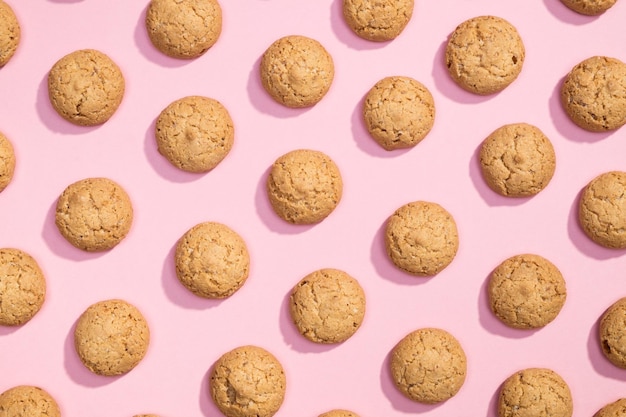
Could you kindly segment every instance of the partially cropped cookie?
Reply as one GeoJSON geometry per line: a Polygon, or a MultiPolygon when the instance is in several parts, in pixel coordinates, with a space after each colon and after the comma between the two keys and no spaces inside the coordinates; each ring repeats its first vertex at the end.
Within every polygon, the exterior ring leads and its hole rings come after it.
{"type": "Polygon", "coordinates": [[[401,76],[391,76],[378,81],[369,91],[365,98],[363,106],[363,116],[366,127],[373,139],[386,150],[390,150],[413,147],[419,143],[431,130],[434,124],[435,112],[435,106],[433,97],[429,90],[421,83],[409,77],[401,76]]]}
{"type": "Polygon", "coordinates": [[[448,40],[445,57],[447,69],[453,80],[461,87],[470,92],[481,95],[488,95],[501,91],[513,82],[519,75],[522,69],[525,57],[525,49],[522,39],[517,30],[511,23],[502,18],[494,16],[479,16],[464,21],[453,31],[448,40]]]}
{"type": "Polygon", "coordinates": [[[621,398],[604,406],[593,415],[593,417],[622,417],[626,416],[626,398],[621,398]]]}
{"type": "Polygon", "coordinates": [[[43,273],[37,261],[29,254],[21,250],[12,248],[1,248],[0,253],[0,325],[11,326],[21,325],[29,321],[41,308],[44,302],[46,293],[46,281],[43,273]]]}
{"type": "Polygon", "coordinates": [[[230,351],[221,356],[215,363],[210,374],[210,390],[213,401],[220,411],[227,417],[271,417],[277,412],[283,403],[286,387],[286,379],[283,367],[276,357],[263,348],[255,346],[241,346],[230,351]]]}
{"type": "Polygon", "coordinates": [[[560,95],[561,103],[566,113],[575,124],[588,131],[596,132],[611,131],[619,128],[626,123],[626,64],[618,59],[604,56],[594,56],[584,60],[573,67],[566,76],[561,86],[560,95]]]}
{"type": "Polygon", "coordinates": [[[528,416],[545,417],[571,417],[573,413],[573,405],[571,393],[569,387],[562,377],[552,370],[544,368],[529,368],[517,372],[506,379],[500,389],[497,408],[499,417],[524,417],[528,416]]]}
{"type": "Polygon", "coordinates": [[[626,296],[613,303],[603,314],[600,320],[599,329],[599,339],[602,352],[611,363],[620,368],[626,368],[626,296]]]}
{"type": "Polygon", "coordinates": [[[234,140],[234,128],[232,119],[227,109],[218,101],[211,98],[199,96],[187,96],[171,103],[161,112],[156,121],[155,134],[158,151],[173,165],[182,170],[197,173],[208,172],[217,166],[231,150],[234,140]]]}
{"type": "Polygon", "coordinates": [[[351,411],[342,409],[335,409],[321,414],[317,417],[360,417],[359,415],[351,411]]]}
{"type": "Polygon", "coordinates": [[[125,79],[118,65],[107,55],[99,51],[91,49],[84,49],[75,51],[63,57],[53,65],[48,75],[48,88],[49,98],[53,107],[60,116],[74,124],[84,126],[93,126],[103,124],[111,118],[121,104],[125,91],[125,79]]]}
{"type": "Polygon", "coordinates": [[[279,103],[292,108],[300,108],[313,106],[321,100],[328,92],[334,78],[334,63],[331,56],[321,43],[314,39],[298,35],[290,35],[277,40],[269,46],[262,56],[260,66],[260,74],[262,85],[271,97],[279,103]]]}
{"type": "Polygon", "coordinates": [[[21,36],[21,30],[19,22],[12,8],[5,1],[0,0],[0,68],[7,64],[14,55],[20,42],[21,36]]]}
{"type": "Polygon", "coordinates": [[[52,395],[42,388],[30,385],[19,385],[6,390],[0,394],[0,416],[5,417],[61,417],[61,412],[60,407],[55,399],[52,395]]]}
{"type": "Polygon", "coordinates": [[[12,181],[16,164],[16,159],[14,149],[12,144],[4,134],[0,133],[0,192],[4,190],[9,184],[12,181]]]}
{"type": "Polygon", "coordinates": [[[599,15],[603,13],[613,6],[618,0],[561,0],[563,4],[572,10],[580,14],[591,16],[599,15]]]}
{"type": "Polygon", "coordinates": [[[412,16],[414,7],[414,0],[343,0],[343,16],[348,26],[355,34],[364,39],[377,42],[388,41],[394,39],[401,34],[409,22],[412,16]]]}
{"type": "Polygon", "coordinates": [[[439,403],[447,400],[456,395],[464,383],[467,370],[467,360],[463,349],[457,339],[445,330],[434,328],[424,328],[412,332],[405,336],[393,349],[391,353],[390,364],[391,375],[398,390],[408,398],[417,402],[429,404],[439,403]]]}

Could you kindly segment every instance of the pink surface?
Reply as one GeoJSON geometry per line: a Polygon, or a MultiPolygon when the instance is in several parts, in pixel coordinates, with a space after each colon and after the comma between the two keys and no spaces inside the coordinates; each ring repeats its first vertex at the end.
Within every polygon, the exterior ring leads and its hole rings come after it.
{"type": "Polygon", "coordinates": [[[608,134],[587,133],[570,122],[557,102],[561,78],[577,63],[595,54],[625,59],[624,41],[626,5],[620,2],[599,18],[579,16],[555,0],[534,1],[464,0],[417,1],[413,18],[402,35],[390,43],[371,43],[358,38],[344,25],[340,0],[223,0],[224,28],[218,43],[203,56],[190,62],[171,59],[154,50],[143,27],[147,1],[10,0],[21,23],[24,37],[14,58],[0,72],[0,130],[13,141],[18,161],[14,180],[0,196],[0,247],[19,247],[37,258],[48,280],[48,294],[43,309],[27,324],[18,328],[0,328],[0,391],[22,383],[42,386],[58,400],[64,416],[127,416],[149,412],[172,417],[220,416],[208,394],[207,374],[221,353],[243,344],[255,344],[270,350],[284,364],[288,383],[285,401],[277,416],[315,416],[333,408],[346,408],[365,416],[448,415],[494,416],[498,387],[511,373],[526,367],[549,367],[568,382],[574,398],[574,416],[591,415],[605,404],[625,395],[626,371],[615,368],[601,355],[596,339],[598,317],[613,301],[626,294],[623,276],[626,264],[625,252],[603,249],[586,239],[576,221],[576,204],[581,187],[601,172],[626,169],[624,129],[608,134]],[[464,92],[450,80],[442,61],[447,36],[462,21],[485,13],[502,17],[517,26],[527,49],[521,76],[502,93],[484,98],[464,92]],[[237,128],[234,148],[214,171],[204,175],[179,172],[157,153],[153,135],[155,118],[171,101],[193,93],[219,99],[229,110],[237,128]],[[493,317],[486,302],[485,283],[490,271],[506,257],[525,252],[541,254],[560,268],[567,282],[568,300],[556,320],[539,331],[510,330],[493,317]],[[116,60],[126,77],[127,89],[122,105],[109,122],[95,129],[73,126],[55,114],[47,98],[46,72],[61,56],[81,48],[97,48],[116,60]],[[409,401],[395,390],[387,368],[389,350],[409,331],[428,326],[446,328],[462,343],[468,358],[467,380],[457,396],[444,403],[430,407],[409,401]],[[224,222],[245,237],[251,253],[251,276],[243,288],[228,300],[203,300],[186,291],[175,278],[172,255],[177,240],[191,225],[208,220],[224,222]],[[297,148],[319,149],[332,157],[342,171],[345,187],[341,204],[324,222],[310,227],[289,226],[274,214],[263,191],[268,168],[278,156],[297,148]],[[502,124],[522,121],[538,126],[554,142],[558,165],[551,184],[535,198],[515,200],[497,196],[482,182],[475,153],[484,137],[502,124]],[[69,183],[91,176],[106,176],[122,184],[133,200],[136,215],[131,232],[120,245],[107,253],[87,254],[66,243],[53,224],[57,196],[69,183]],[[285,306],[291,287],[305,275],[321,267],[341,268],[359,280],[367,295],[367,313],[362,327],[344,344],[326,346],[309,343],[294,329],[285,306]],[[110,378],[93,375],[80,363],[73,348],[73,328],[79,315],[93,302],[115,297],[129,300],[145,314],[153,336],[146,358],[126,376],[110,378]],[[384,252],[382,232],[385,219],[402,204],[415,200],[436,201],[452,213],[458,224],[461,248],[452,264],[435,278],[413,278],[392,267],[384,252]],[[386,153],[368,137],[359,115],[363,96],[376,81],[388,75],[409,75],[426,85],[434,96],[437,113],[434,129],[416,149],[386,153]],[[258,76],[259,57],[274,40],[293,33],[318,39],[334,57],[337,75],[328,95],[314,108],[290,110],[273,102],[261,87],[258,76]]]}

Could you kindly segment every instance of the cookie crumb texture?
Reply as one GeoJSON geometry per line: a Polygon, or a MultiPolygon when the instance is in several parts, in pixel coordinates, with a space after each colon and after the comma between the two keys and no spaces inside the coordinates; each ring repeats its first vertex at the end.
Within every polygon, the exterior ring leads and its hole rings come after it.
{"type": "Polygon", "coordinates": [[[367,40],[380,42],[392,40],[399,36],[408,24],[412,16],[414,8],[414,0],[343,0],[343,16],[349,28],[357,35],[362,38],[367,40]]]}
{"type": "Polygon", "coordinates": [[[390,362],[391,375],[397,388],[407,397],[414,401],[427,404],[432,404],[445,401],[457,394],[465,381],[467,364],[465,353],[458,341],[451,334],[444,330],[433,328],[423,328],[410,333],[401,340],[392,350],[390,362]]]}
{"type": "Polygon", "coordinates": [[[473,93],[481,95],[488,95],[501,91],[513,82],[521,72],[525,57],[525,50],[523,42],[516,28],[506,20],[496,16],[479,16],[467,20],[459,25],[450,35],[446,48],[446,65],[452,79],[462,88],[473,93]]]}
{"type": "Polygon", "coordinates": [[[9,389],[0,394],[0,416],[5,417],[61,417],[61,412],[59,406],[55,399],[46,391],[40,387],[27,385],[20,385],[9,389]]]}
{"type": "Polygon", "coordinates": [[[599,329],[599,337],[601,349],[604,355],[611,363],[620,368],[626,368],[626,297],[620,299],[613,304],[605,311],[600,320],[599,329]]]}
{"type": "Polygon", "coordinates": [[[16,16],[12,8],[4,1],[0,0],[0,68],[7,64],[14,55],[20,42],[21,36],[21,29],[16,16]]]}
{"type": "Polygon", "coordinates": [[[358,281],[343,271],[329,268],[316,271],[306,276],[293,288],[290,298],[290,310],[291,316],[299,332],[310,341],[318,343],[340,343],[351,337],[360,327],[363,321],[365,313],[365,294],[358,281]]]}
{"type": "Polygon", "coordinates": [[[78,319],[74,334],[75,349],[82,363],[91,371],[96,374],[106,376],[112,376],[124,374],[132,370],[144,357],[148,348],[150,337],[148,325],[144,317],[136,307],[125,301],[116,299],[98,302],[90,306],[78,319]]]}
{"type": "Polygon", "coordinates": [[[102,52],[91,49],[86,49],[73,52],[65,56],[55,63],[48,74],[48,90],[51,103],[58,114],[71,123],[83,126],[93,126],[102,124],[109,120],[121,104],[125,90],[125,81],[121,70],[113,60],[102,52]]]}
{"type": "Polygon", "coordinates": [[[603,13],[613,6],[618,0],[561,0],[563,4],[572,10],[580,14],[591,16],[599,15],[603,13]]]}
{"type": "Polygon", "coordinates": [[[2,192],[9,184],[12,180],[14,174],[16,163],[15,153],[12,144],[4,134],[0,133],[0,192],[2,192]]]}
{"type": "Polygon", "coordinates": [[[277,412],[283,403],[286,387],[286,378],[282,365],[271,353],[262,348],[255,346],[242,346],[224,354],[215,362],[210,378],[210,387],[212,399],[220,411],[227,417],[271,417],[277,412]]]}
{"type": "Polygon", "coordinates": [[[351,411],[347,410],[340,409],[336,409],[321,414],[317,417],[360,417],[359,415],[351,411]]]}
{"type": "Polygon", "coordinates": [[[592,417],[623,417],[626,413],[626,398],[621,398],[611,403],[607,404],[596,412],[592,417]]]}
{"type": "Polygon", "coordinates": [[[18,249],[4,248],[0,250],[0,325],[11,326],[21,325],[29,321],[41,308],[44,302],[46,293],[46,281],[43,273],[35,259],[30,255],[18,249]]]}
{"type": "Polygon", "coordinates": [[[529,416],[540,417],[571,417],[573,412],[573,404],[570,389],[562,377],[552,370],[543,368],[529,368],[515,373],[505,380],[501,387],[498,400],[498,417],[525,417],[529,416]]]}
{"type": "Polygon", "coordinates": [[[312,106],[320,101],[328,92],[334,78],[334,63],[332,57],[318,41],[307,37],[296,35],[291,35],[276,40],[263,54],[260,65],[260,73],[262,85],[272,98],[279,103],[292,108],[300,108],[312,106]]]}

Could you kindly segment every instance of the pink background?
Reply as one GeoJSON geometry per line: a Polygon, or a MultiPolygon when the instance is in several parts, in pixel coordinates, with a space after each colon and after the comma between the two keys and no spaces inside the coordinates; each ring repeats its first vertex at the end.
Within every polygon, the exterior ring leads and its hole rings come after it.
{"type": "Polygon", "coordinates": [[[208,394],[207,374],[220,354],[245,343],[270,349],[284,365],[288,382],[285,401],[277,416],[315,416],[333,408],[347,408],[363,416],[450,415],[494,416],[498,387],[507,376],[524,367],[549,367],[568,382],[574,398],[574,416],[590,415],[607,403],[626,395],[626,371],[614,367],[601,355],[596,338],[598,318],[609,305],[624,295],[625,252],[603,249],[586,239],[575,220],[578,194],[590,179],[607,170],[626,170],[624,129],[602,135],[581,130],[568,120],[557,101],[560,81],[575,64],[595,54],[625,59],[624,32],[626,5],[621,2],[598,18],[579,16],[555,0],[532,1],[462,0],[417,1],[412,19],[401,36],[389,43],[370,43],[354,36],[341,17],[341,0],[221,0],[225,24],[219,41],[203,56],[190,62],[171,59],[154,50],[143,26],[147,1],[9,0],[21,23],[23,36],[17,54],[0,72],[0,129],[14,144],[18,163],[14,180],[0,196],[0,247],[18,247],[35,256],[47,277],[48,291],[44,307],[29,323],[18,328],[0,328],[0,392],[19,384],[39,385],[56,397],[64,416],[112,417],[151,412],[170,417],[220,416],[208,394]],[[442,61],[447,37],[460,22],[485,13],[502,17],[516,25],[526,46],[526,60],[520,77],[500,94],[482,98],[463,91],[450,80],[442,61]],[[179,171],[158,154],[153,137],[155,118],[171,101],[193,93],[219,99],[230,112],[236,127],[235,145],[224,162],[203,176],[179,171]],[[568,298],[558,318],[540,331],[510,330],[493,317],[486,302],[485,283],[490,271],[506,257],[525,252],[541,254],[560,268],[567,282],[568,298]],[[81,48],[98,48],[117,62],[126,77],[127,91],[118,112],[104,125],[93,128],[75,127],[55,114],[47,98],[46,74],[61,56],[81,48]],[[468,357],[467,380],[458,395],[434,407],[411,402],[396,391],[388,373],[388,352],[408,331],[431,326],[444,328],[458,338],[468,357]],[[309,227],[288,226],[273,213],[263,190],[268,169],[277,156],[297,148],[319,149],[332,157],[342,172],[345,188],[341,204],[323,223],[309,227]],[[202,221],[222,221],[244,237],[251,253],[251,276],[243,288],[225,301],[202,300],[185,290],[175,278],[172,256],[177,239],[190,227],[202,221]],[[53,222],[56,198],[69,183],[91,176],[106,176],[120,183],[130,194],[136,213],[131,232],[120,245],[107,253],[87,254],[71,246],[59,234],[53,222]],[[367,295],[366,319],[357,333],[343,344],[327,346],[309,343],[294,329],[285,306],[290,289],[304,275],[323,267],[341,268],[359,280],[367,295]],[[79,315],[92,303],[109,298],[125,298],[145,313],[153,335],[146,358],[129,374],[113,379],[92,374],[80,363],[73,348],[73,328],[79,315]],[[532,199],[507,199],[496,195],[482,182],[475,153],[484,137],[502,124],[515,122],[534,123],[552,140],[557,156],[557,171],[547,188],[532,199]],[[385,256],[382,238],[385,219],[399,206],[413,200],[437,201],[456,217],[461,247],[452,264],[435,278],[413,278],[395,269],[385,256]],[[360,118],[361,99],[375,82],[388,75],[408,75],[424,83],[434,95],[437,113],[434,128],[423,142],[409,151],[385,152],[368,137],[360,118]],[[273,102],[259,84],[258,59],[274,39],[299,33],[319,40],[335,58],[336,74],[331,90],[317,106],[304,110],[287,109],[273,102]]]}

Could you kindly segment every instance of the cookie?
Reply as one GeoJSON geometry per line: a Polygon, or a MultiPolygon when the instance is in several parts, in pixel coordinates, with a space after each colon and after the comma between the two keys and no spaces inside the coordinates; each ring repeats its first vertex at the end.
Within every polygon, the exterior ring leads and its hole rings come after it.
{"type": "Polygon", "coordinates": [[[360,327],[363,321],[366,305],[365,294],[358,281],[343,271],[335,269],[328,268],[315,271],[302,278],[291,292],[289,304],[291,317],[299,332],[310,341],[318,343],[340,343],[351,337],[360,327]]]}
{"type": "Polygon", "coordinates": [[[1,248],[0,253],[0,325],[11,326],[21,325],[29,321],[41,308],[44,302],[46,293],[46,281],[43,273],[37,261],[30,255],[22,250],[11,248],[1,248]]]}
{"type": "Polygon", "coordinates": [[[466,377],[467,365],[466,355],[457,339],[445,330],[434,328],[424,328],[412,332],[405,336],[393,349],[391,353],[390,364],[391,375],[396,386],[400,392],[413,401],[428,404],[440,403],[447,400],[456,395],[464,383],[466,377]]]}
{"type": "Polygon", "coordinates": [[[414,8],[414,0],[343,0],[343,5],[342,7],[344,19],[350,29],[357,35],[362,38],[367,40],[380,42],[393,40],[400,35],[409,22],[412,16],[414,8]]]}
{"type": "Polygon", "coordinates": [[[621,398],[617,400],[604,406],[593,415],[593,417],[622,417],[626,416],[626,398],[621,398]]]}
{"type": "Polygon", "coordinates": [[[48,89],[50,102],[58,114],[66,120],[76,125],[83,126],[93,126],[102,124],[109,120],[119,107],[122,101],[125,91],[125,79],[119,67],[110,57],[99,51],[91,49],[85,49],[73,52],[63,57],[53,65],[48,75],[48,89]]]}
{"type": "Polygon", "coordinates": [[[2,192],[9,184],[12,181],[15,169],[16,161],[15,153],[12,144],[6,136],[0,133],[0,192],[2,192]]]}
{"type": "Polygon", "coordinates": [[[615,249],[626,249],[626,200],[622,197],[626,191],[626,172],[618,171],[611,171],[599,175],[588,183],[581,193],[578,216],[581,227],[585,234],[592,240],[603,247],[615,249]]]}
{"type": "Polygon", "coordinates": [[[112,376],[124,374],[134,369],[144,357],[147,351],[150,339],[150,333],[148,325],[142,313],[133,305],[123,300],[117,299],[111,299],[94,303],[86,309],[78,319],[74,333],[74,342],[76,351],[82,363],[93,373],[104,376],[112,376]]]}
{"type": "Polygon", "coordinates": [[[188,96],[175,101],[170,104],[161,112],[156,121],[155,134],[158,151],[174,166],[184,171],[196,173],[208,172],[217,166],[231,150],[234,140],[234,126],[230,115],[226,108],[218,101],[207,97],[195,96],[188,96]]]}
{"type": "Polygon", "coordinates": [[[573,67],[564,79],[560,89],[560,101],[568,117],[578,126],[588,131],[595,132],[611,131],[619,128],[626,123],[626,64],[615,58],[603,56],[594,56],[584,60],[573,67]]]}
{"type": "Polygon", "coordinates": [[[224,298],[228,297],[238,290],[245,282],[249,274],[250,258],[246,244],[240,235],[225,225],[214,222],[204,222],[196,225],[187,231],[178,241],[175,252],[176,275],[181,283],[194,294],[206,298],[224,298]]]}
{"type": "Polygon", "coordinates": [[[396,267],[410,274],[418,276],[435,276],[450,264],[456,255],[459,243],[458,233],[456,223],[451,214],[437,203],[422,201],[416,201],[404,205],[397,209],[388,219],[385,229],[385,243],[387,255],[396,267]]]}
{"type": "Polygon", "coordinates": [[[497,407],[499,417],[524,417],[528,416],[545,417],[571,417],[573,412],[573,406],[571,393],[567,384],[560,375],[550,369],[540,368],[529,368],[517,372],[506,379],[500,389],[497,407]]]}
{"type": "Polygon", "coordinates": [[[301,35],[290,35],[277,40],[269,46],[262,56],[260,64],[260,76],[263,87],[274,100],[283,105],[292,108],[301,108],[313,106],[317,103],[326,95],[330,88],[334,77],[334,62],[327,50],[316,40],[301,35]]]}
{"type": "Polygon", "coordinates": [[[299,149],[287,153],[278,158],[271,167],[267,181],[267,189],[269,200],[276,214],[287,222],[294,224],[312,224],[320,222],[328,216],[337,206],[341,199],[343,191],[343,181],[338,167],[329,156],[319,151],[299,149]]]}
{"type": "Polygon", "coordinates": [[[282,366],[275,356],[261,347],[253,346],[241,346],[230,351],[221,356],[215,363],[210,375],[210,390],[212,399],[220,411],[227,417],[271,417],[277,412],[283,403],[286,387],[286,377],[282,366]]]}
{"type": "Polygon", "coordinates": [[[413,147],[421,141],[431,130],[434,124],[435,112],[435,106],[433,97],[429,90],[421,83],[409,77],[401,76],[391,76],[378,81],[369,91],[365,98],[363,106],[363,117],[367,130],[374,140],[386,150],[390,150],[413,147]]]}
{"type": "Polygon", "coordinates": [[[76,182],[68,186],[62,193],[57,202],[55,220],[58,229],[65,239],[76,247],[86,251],[102,251],[111,249],[121,242],[129,232],[133,219],[133,208],[129,197],[125,190],[117,183],[107,178],[88,178],[76,182]]]}
{"type": "Polygon", "coordinates": [[[360,417],[359,415],[351,411],[340,409],[335,409],[321,414],[317,417],[360,417]]]}
{"type": "Polygon", "coordinates": [[[21,36],[21,28],[13,9],[7,3],[2,0],[0,0],[0,68],[7,64],[14,55],[20,42],[21,36]]]}
{"type": "Polygon", "coordinates": [[[478,16],[462,22],[451,34],[447,42],[445,57],[447,69],[452,79],[462,88],[470,92],[480,95],[486,95],[493,94],[502,90],[512,83],[519,75],[522,69],[525,57],[525,48],[522,40],[516,28],[508,21],[502,18],[494,16],[478,16]]]}
{"type": "Polygon", "coordinates": [[[495,316],[505,324],[510,327],[521,329],[534,329],[542,327],[553,321],[561,310],[566,300],[566,283],[559,269],[552,263],[543,257],[533,254],[522,254],[508,258],[496,267],[489,277],[488,290],[488,296],[491,309],[495,316]]]}
{"type": "Polygon", "coordinates": [[[601,349],[604,355],[611,363],[620,368],[626,368],[626,296],[614,302],[601,316],[599,327],[599,338],[601,349]]]}
{"type": "Polygon", "coordinates": [[[595,16],[599,15],[603,13],[613,6],[618,0],[560,0],[563,4],[572,10],[580,14],[591,16],[595,16]]]}
{"type": "Polygon", "coordinates": [[[59,406],[55,399],[45,390],[39,387],[30,385],[20,385],[9,389],[0,394],[0,416],[5,417],[61,417],[61,412],[59,406]]]}

